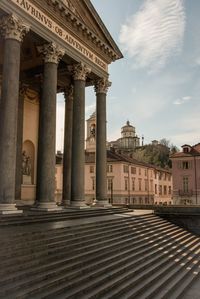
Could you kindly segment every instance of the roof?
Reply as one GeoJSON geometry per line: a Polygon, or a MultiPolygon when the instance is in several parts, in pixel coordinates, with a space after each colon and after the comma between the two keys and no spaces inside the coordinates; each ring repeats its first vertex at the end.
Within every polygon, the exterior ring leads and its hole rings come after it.
{"type": "MultiPolygon", "coordinates": [[[[139,161],[138,160],[127,156],[119,153],[113,150],[107,150],[107,162],[123,162],[144,167],[156,169],[158,171],[164,171],[170,173],[171,173],[171,170],[158,167],[154,165],[139,161]]],[[[93,152],[85,152],[85,162],[89,164],[90,163],[95,163],[95,153],[93,152]]]]}
{"type": "Polygon", "coordinates": [[[200,156],[200,143],[197,144],[193,146],[187,145],[189,144],[185,144],[181,147],[183,148],[188,147],[190,148],[190,151],[188,152],[183,152],[185,151],[175,153],[170,156],[171,159],[178,158],[182,158],[186,157],[190,158],[188,157],[200,156]]]}

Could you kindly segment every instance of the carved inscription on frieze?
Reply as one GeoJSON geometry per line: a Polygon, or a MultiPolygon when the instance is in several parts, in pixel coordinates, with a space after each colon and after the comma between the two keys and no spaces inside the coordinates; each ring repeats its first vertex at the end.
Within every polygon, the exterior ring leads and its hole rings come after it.
{"type": "Polygon", "coordinates": [[[108,65],[100,58],[94,53],[91,51],[68,32],[60,26],[52,19],[40,10],[32,3],[28,0],[9,0],[12,2],[22,9],[41,24],[42,25],[49,29],[51,32],[55,34],[69,45],[91,61],[102,69],[107,72],[108,70],[108,65]]]}

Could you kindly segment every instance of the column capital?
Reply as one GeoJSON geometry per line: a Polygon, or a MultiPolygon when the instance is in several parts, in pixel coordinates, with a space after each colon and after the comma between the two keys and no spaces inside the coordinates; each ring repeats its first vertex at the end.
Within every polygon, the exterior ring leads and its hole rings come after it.
{"type": "Polygon", "coordinates": [[[53,42],[47,44],[45,44],[42,46],[38,46],[37,48],[39,53],[43,55],[45,64],[46,63],[53,63],[58,64],[60,60],[64,55],[65,54],[65,50],[64,49],[53,42]]]}
{"type": "Polygon", "coordinates": [[[94,86],[95,92],[98,93],[104,93],[106,94],[108,90],[108,89],[111,85],[112,83],[110,81],[109,82],[107,78],[101,78],[97,80],[96,79],[94,86]]]}
{"type": "Polygon", "coordinates": [[[11,15],[5,16],[3,17],[0,22],[1,33],[4,38],[7,39],[14,39],[20,42],[22,42],[23,39],[26,33],[29,31],[30,27],[26,24],[14,14],[9,14],[11,15]]]}
{"type": "Polygon", "coordinates": [[[69,100],[72,101],[73,101],[73,94],[74,88],[72,84],[69,85],[69,86],[65,88],[64,93],[65,102],[69,100]]]}
{"type": "Polygon", "coordinates": [[[91,71],[91,68],[90,68],[83,63],[81,61],[80,63],[69,66],[68,69],[72,74],[72,75],[75,81],[76,80],[80,80],[85,81],[87,76],[91,71]]]}

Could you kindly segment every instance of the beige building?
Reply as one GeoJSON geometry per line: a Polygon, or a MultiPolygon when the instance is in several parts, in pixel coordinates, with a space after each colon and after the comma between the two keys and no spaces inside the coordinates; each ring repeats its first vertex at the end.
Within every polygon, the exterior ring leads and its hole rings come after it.
{"type": "MultiPolygon", "coordinates": [[[[172,204],[172,176],[171,171],[163,169],[137,161],[124,155],[120,154],[113,150],[107,150],[107,195],[110,202],[116,204],[120,203],[127,204],[172,204]]],[[[85,175],[86,179],[85,184],[85,195],[87,203],[91,203],[95,198],[95,153],[89,152],[86,151],[85,175]]]]}
{"type": "MultiPolygon", "coordinates": [[[[107,150],[107,181],[106,183],[107,197],[110,203],[118,204],[122,203],[125,204],[172,204],[172,178],[171,171],[153,166],[146,163],[143,163],[131,158],[127,155],[121,154],[119,149],[112,148],[107,150]]],[[[96,115],[95,111],[86,122],[86,130],[87,134],[86,139],[85,162],[85,199],[87,204],[91,204],[94,202],[96,194],[96,115]]],[[[56,197],[58,201],[60,200],[62,191],[62,163],[59,152],[57,155],[57,161],[59,162],[56,166],[56,180],[57,184],[56,191],[56,197]]],[[[125,138],[132,134],[133,127],[128,124],[125,129],[123,126],[123,133],[126,134],[125,138]]],[[[109,143],[107,143],[107,147],[109,147],[109,143]]]]}

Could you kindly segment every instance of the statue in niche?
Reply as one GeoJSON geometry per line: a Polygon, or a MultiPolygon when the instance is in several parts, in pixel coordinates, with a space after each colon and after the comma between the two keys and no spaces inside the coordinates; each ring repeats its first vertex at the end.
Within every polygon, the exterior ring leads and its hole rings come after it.
{"type": "Polygon", "coordinates": [[[30,157],[26,155],[26,151],[23,151],[22,156],[22,174],[27,176],[31,176],[31,159],[30,157]]]}

